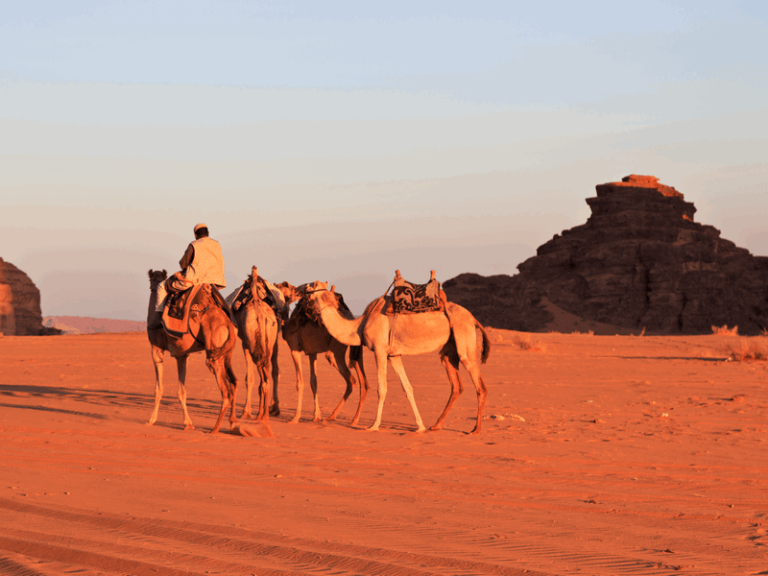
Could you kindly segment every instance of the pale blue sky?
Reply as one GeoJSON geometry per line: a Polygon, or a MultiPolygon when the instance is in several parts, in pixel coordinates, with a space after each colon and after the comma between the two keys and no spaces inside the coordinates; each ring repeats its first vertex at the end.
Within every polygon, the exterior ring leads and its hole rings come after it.
{"type": "Polygon", "coordinates": [[[223,244],[232,283],[256,263],[272,280],[309,281],[322,272],[342,290],[346,281],[360,306],[381,291],[396,266],[418,279],[439,261],[443,280],[463,271],[513,274],[518,263],[554,234],[585,221],[589,213],[583,198],[594,195],[594,185],[634,172],[654,174],[698,205],[697,220],[721,227],[724,236],[760,254],[768,254],[768,236],[762,229],[768,214],[768,141],[768,2],[387,2],[33,2],[0,2],[0,255],[28,272],[43,290],[43,313],[140,317],[146,294],[144,275],[149,267],[174,268],[196,221],[206,220],[223,244]],[[117,301],[98,296],[118,273],[131,288],[117,301]],[[94,294],[74,298],[85,277],[94,294]]]}

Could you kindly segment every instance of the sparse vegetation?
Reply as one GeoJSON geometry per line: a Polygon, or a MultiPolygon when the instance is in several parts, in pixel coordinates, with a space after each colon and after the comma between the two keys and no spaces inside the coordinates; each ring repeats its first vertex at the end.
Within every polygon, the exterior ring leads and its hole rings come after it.
{"type": "Polygon", "coordinates": [[[720,327],[716,326],[711,326],[713,334],[719,335],[738,336],[738,326],[736,325],[730,330],[726,324],[720,327]]]}
{"type": "Polygon", "coordinates": [[[729,347],[728,351],[729,355],[729,360],[742,362],[747,361],[764,361],[768,360],[768,339],[761,336],[748,338],[744,337],[741,338],[738,345],[729,347]]]}
{"type": "Polygon", "coordinates": [[[526,351],[539,352],[543,352],[546,350],[545,345],[533,338],[528,334],[514,336],[513,342],[521,349],[526,351]]]}

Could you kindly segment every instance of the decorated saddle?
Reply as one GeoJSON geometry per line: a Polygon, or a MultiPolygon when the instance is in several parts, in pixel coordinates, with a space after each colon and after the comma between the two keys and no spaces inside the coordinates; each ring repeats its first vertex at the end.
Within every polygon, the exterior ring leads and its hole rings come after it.
{"type": "Polygon", "coordinates": [[[165,331],[174,336],[182,336],[188,333],[190,320],[195,314],[205,310],[197,310],[193,304],[195,298],[201,291],[210,296],[213,304],[221,308],[231,317],[231,312],[227,304],[216,286],[209,284],[197,284],[183,291],[169,292],[162,316],[162,323],[165,331]]]}
{"type": "Polygon", "coordinates": [[[402,314],[414,314],[428,312],[445,311],[446,298],[440,284],[435,278],[435,271],[431,271],[430,281],[425,284],[415,284],[403,279],[398,269],[393,284],[392,296],[385,311],[387,315],[402,314]]]}

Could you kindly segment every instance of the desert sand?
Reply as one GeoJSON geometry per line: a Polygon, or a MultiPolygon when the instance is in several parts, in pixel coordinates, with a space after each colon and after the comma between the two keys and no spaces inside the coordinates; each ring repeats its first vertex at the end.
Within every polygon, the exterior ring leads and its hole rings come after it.
{"type": "MultiPolygon", "coordinates": [[[[477,398],[465,372],[465,390],[441,432],[414,434],[413,415],[391,369],[382,429],[374,433],[348,427],[357,399],[357,390],[335,424],[311,422],[311,392],[306,387],[302,422],[294,425],[295,378],[285,343],[280,349],[282,416],[270,420],[273,436],[206,435],[215,420],[221,397],[200,353],[191,357],[188,378],[189,409],[197,430],[185,432],[176,393],[175,364],[167,355],[165,399],[156,426],[145,426],[153,403],[154,374],[145,333],[0,338],[0,574],[69,574],[424,575],[613,574],[768,574],[768,397],[766,364],[726,361],[729,348],[741,342],[735,336],[649,337],[550,333],[528,336],[534,350],[522,349],[517,332],[490,330],[493,348],[483,372],[489,391],[484,430],[478,437],[464,434],[473,428],[477,398]]],[[[437,354],[403,358],[426,425],[434,424],[450,392],[437,354]]],[[[323,361],[319,373],[321,404],[327,415],[343,393],[343,379],[323,361]]],[[[370,424],[376,409],[375,365],[367,349],[364,357],[372,388],[360,424],[370,424]]],[[[237,350],[238,414],[244,401],[244,363],[237,350]]]]}

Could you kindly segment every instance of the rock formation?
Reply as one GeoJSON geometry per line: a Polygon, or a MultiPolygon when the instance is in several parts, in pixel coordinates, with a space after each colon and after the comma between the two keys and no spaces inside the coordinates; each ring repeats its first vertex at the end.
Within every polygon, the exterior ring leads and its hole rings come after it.
{"type": "Polygon", "coordinates": [[[7,335],[37,335],[44,332],[43,328],[40,301],[40,292],[30,278],[22,271],[12,264],[7,262],[0,258],[0,333],[7,335]]]}
{"type": "Polygon", "coordinates": [[[673,188],[659,183],[656,177],[631,175],[618,182],[596,185],[597,196],[586,200],[593,213],[586,223],[563,232],[537,249],[537,255],[518,265],[519,275],[483,277],[475,274],[463,274],[444,283],[448,298],[466,307],[484,324],[495,327],[531,331],[552,329],[553,310],[558,309],[587,321],[617,327],[623,331],[662,334],[709,334],[713,325],[738,325],[741,334],[756,334],[768,327],[768,257],[757,257],[722,237],[716,228],[694,222],[695,207],[673,188]]]}

